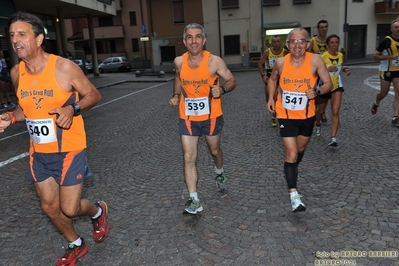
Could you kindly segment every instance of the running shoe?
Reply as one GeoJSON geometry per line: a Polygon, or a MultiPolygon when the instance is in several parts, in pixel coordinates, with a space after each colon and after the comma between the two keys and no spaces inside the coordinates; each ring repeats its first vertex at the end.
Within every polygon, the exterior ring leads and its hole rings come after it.
{"type": "Polygon", "coordinates": [[[97,219],[92,219],[93,229],[93,238],[95,242],[99,243],[104,241],[108,235],[110,229],[110,225],[107,219],[108,213],[108,208],[107,204],[103,201],[99,202],[95,204],[102,209],[102,213],[101,213],[100,217],[96,218],[97,219]]]}
{"type": "Polygon", "coordinates": [[[315,127],[316,131],[316,136],[320,136],[321,134],[321,125],[317,125],[317,123],[315,127]]]}
{"type": "Polygon", "coordinates": [[[391,126],[394,127],[399,127],[399,117],[398,116],[394,116],[392,119],[391,126]]]}
{"type": "Polygon", "coordinates": [[[273,127],[277,127],[278,123],[277,125],[277,119],[276,118],[272,118],[271,121],[271,126],[273,127]]]}
{"type": "Polygon", "coordinates": [[[222,174],[218,174],[215,179],[216,181],[217,188],[222,192],[226,190],[227,188],[227,179],[225,175],[223,174],[225,173],[220,173],[222,174]]]}
{"type": "Polygon", "coordinates": [[[323,123],[327,123],[327,121],[328,121],[326,116],[324,112],[321,117],[321,122],[323,123]]]}
{"type": "Polygon", "coordinates": [[[328,145],[328,146],[337,147],[338,146],[337,141],[335,137],[333,137],[332,136],[331,141],[328,145]]]}
{"type": "Polygon", "coordinates": [[[379,105],[375,103],[373,103],[373,105],[371,109],[371,114],[374,115],[377,113],[377,109],[379,105]]]}
{"type": "Polygon", "coordinates": [[[185,213],[193,214],[197,214],[198,212],[202,212],[203,210],[203,208],[199,200],[195,200],[194,198],[190,197],[186,204],[185,209],[185,213]]]}
{"type": "Polygon", "coordinates": [[[81,246],[77,246],[71,243],[69,243],[68,248],[63,256],[64,257],[59,258],[56,263],[57,266],[74,266],[76,262],[77,259],[85,255],[88,251],[88,249],[83,238],[82,237],[82,242],[81,246]]]}
{"type": "Polygon", "coordinates": [[[300,198],[300,195],[298,194],[292,197],[291,196],[291,200],[292,212],[298,212],[305,211],[306,209],[305,204],[303,204],[300,198]]]}

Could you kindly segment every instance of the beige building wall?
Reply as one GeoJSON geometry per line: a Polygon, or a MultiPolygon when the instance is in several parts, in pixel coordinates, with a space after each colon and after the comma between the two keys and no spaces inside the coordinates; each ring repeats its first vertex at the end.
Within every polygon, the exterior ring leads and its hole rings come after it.
{"type": "Polygon", "coordinates": [[[129,0],[120,0],[121,9],[118,18],[120,22],[124,27],[124,44],[126,52],[131,56],[140,56],[141,59],[151,59],[152,50],[150,45],[148,41],[139,41],[139,52],[132,52],[132,38],[139,38],[143,36],[142,24],[144,25],[148,36],[149,32],[149,21],[146,0],[137,0],[133,1],[129,0]],[[136,11],[137,25],[130,25],[130,17],[129,13],[132,11],[136,11]]]}
{"type": "MultiPolygon", "coordinates": [[[[203,9],[209,11],[204,13],[204,24],[207,35],[207,50],[223,58],[227,65],[241,64],[243,55],[249,52],[249,46],[253,43],[252,39],[255,34],[256,28],[253,24],[255,19],[253,16],[251,8],[251,4],[253,4],[254,0],[240,1],[240,8],[236,9],[221,9],[221,8],[217,1],[207,0],[203,0],[202,3],[203,9]],[[224,35],[240,35],[241,54],[237,55],[224,55],[224,35]]],[[[260,25],[258,28],[258,36],[260,36],[260,25]]]]}
{"type": "MultiPolygon", "coordinates": [[[[397,15],[375,15],[374,6],[376,1],[372,0],[365,0],[362,2],[354,2],[351,0],[313,0],[311,4],[306,4],[294,5],[292,0],[281,0],[279,6],[263,6],[263,24],[273,25],[295,22],[299,22],[301,26],[310,29],[311,35],[317,34],[317,22],[325,18],[329,23],[329,34],[337,34],[341,39],[341,47],[345,47],[345,42],[347,42],[347,34],[343,32],[343,26],[345,21],[351,26],[366,26],[366,57],[371,57],[375,51],[377,43],[376,37],[377,33],[377,24],[388,24],[394,19],[398,17],[397,15]]],[[[260,53],[265,45],[262,41],[262,15],[261,0],[255,0],[239,1],[240,7],[237,9],[221,9],[218,5],[218,1],[208,0],[203,0],[202,4],[204,11],[204,24],[208,34],[207,47],[212,53],[219,55],[225,60],[228,65],[239,65],[244,63],[244,56],[246,52],[253,53],[260,53]],[[239,34],[242,48],[246,45],[247,51],[241,51],[241,55],[228,56],[224,56],[224,51],[223,36],[239,34]]]]}
{"type": "Polygon", "coordinates": [[[173,64],[173,60],[167,61],[163,61],[161,55],[161,47],[175,47],[174,51],[176,56],[182,55],[186,50],[183,41],[183,32],[186,25],[190,23],[197,23],[203,25],[204,23],[201,1],[195,0],[184,0],[184,23],[174,23],[172,1],[158,0],[149,0],[149,7],[151,11],[152,35],[151,41],[153,52],[153,62],[154,70],[172,71],[174,67],[173,64]]]}

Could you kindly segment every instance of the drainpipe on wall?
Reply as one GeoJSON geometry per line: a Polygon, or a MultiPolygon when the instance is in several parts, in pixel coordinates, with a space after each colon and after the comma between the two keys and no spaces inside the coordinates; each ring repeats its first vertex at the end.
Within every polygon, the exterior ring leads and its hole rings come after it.
{"type": "Polygon", "coordinates": [[[219,53],[221,58],[223,58],[222,53],[222,46],[221,41],[222,37],[221,28],[220,11],[220,1],[218,0],[217,3],[218,7],[217,5],[218,15],[218,22],[219,38],[219,53]]]}
{"type": "Polygon", "coordinates": [[[263,26],[264,24],[263,15],[264,17],[263,6],[263,0],[260,0],[261,8],[261,44],[262,42],[261,51],[262,56],[265,49],[264,32],[263,26]]]}

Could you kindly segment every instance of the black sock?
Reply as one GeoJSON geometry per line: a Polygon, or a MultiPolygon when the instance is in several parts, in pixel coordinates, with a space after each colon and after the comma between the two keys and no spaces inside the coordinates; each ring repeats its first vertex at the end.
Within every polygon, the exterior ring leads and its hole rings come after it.
{"type": "Polygon", "coordinates": [[[284,165],[284,170],[287,183],[288,189],[296,188],[297,186],[297,164],[295,163],[291,163],[285,162],[284,165]]]}
{"type": "Polygon", "coordinates": [[[304,155],[304,152],[300,153],[298,151],[297,158],[296,165],[300,165],[299,164],[301,161],[304,155]]]}

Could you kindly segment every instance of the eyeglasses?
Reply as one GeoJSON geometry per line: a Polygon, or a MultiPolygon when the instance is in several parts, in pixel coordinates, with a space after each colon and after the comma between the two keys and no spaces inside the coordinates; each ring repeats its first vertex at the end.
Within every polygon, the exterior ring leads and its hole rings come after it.
{"type": "Polygon", "coordinates": [[[309,42],[305,39],[291,39],[293,40],[288,40],[287,43],[294,44],[294,45],[297,44],[301,45],[306,43],[309,42]]]}

